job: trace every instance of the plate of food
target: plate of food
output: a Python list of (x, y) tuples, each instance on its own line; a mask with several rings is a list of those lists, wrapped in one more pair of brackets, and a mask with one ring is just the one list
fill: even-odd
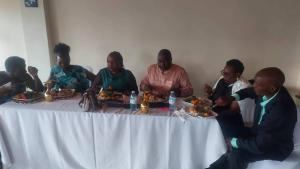
[(108, 90), (101, 90), (98, 95), (97, 98), (98, 100), (105, 101), (113, 100), (116, 101), (123, 101), (123, 95), (122, 93)]
[(15, 95), (12, 99), (12, 100), (18, 103), (32, 103), (37, 102), (43, 99), (44, 97), (42, 93), (28, 91)]
[(207, 98), (202, 97), (190, 96), (191, 97), (184, 98), (183, 101), (184, 105), (189, 106), (195, 105), (208, 106), (212, 106), (212, 101)]
[(53, 98), (54, 99), (64, 99), (68, 98), (73, 97), (75, 93), (75, 89), (59, 89), (58, 91), (56, 90), (52, 90), (50, 93), (50, 94)]
[(162, 98), (152, 94), (149, 92), (144, 92), (143, 96), (143, 100), (146, 100), (150, 103), (158, 103), (167, 102), (167, 98)]
[(210, 100), (201, 98), (193, 97), (190, 101), (185, 103), (186, 108), (185, 109), (188, 114), (194, 117), (199, 117), (197, 116), (206, 117), (215, 117), (218, 115), (213, 111), (212, 110), (211, 106), (212, 104)]
[(190, 106), (192, 107), (188, 107), (185, 109), (188, 115), (190, 115), (194, 117), (198, 117), (199, 116), (207, 118), (211, 117), (215, 117), (218, 115), (215, 112), (210, 109), (210, 107), (194, 106)]

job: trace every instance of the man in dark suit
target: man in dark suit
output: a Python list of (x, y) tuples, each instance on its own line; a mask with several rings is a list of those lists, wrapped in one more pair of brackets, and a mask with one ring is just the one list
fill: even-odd
[(227, 153), (220, 157), (217, 161), (210, 165), (209, 169), (246, 169), (249, 163), (262, 160), (275, 160), (282, 161), (287, 158), (294, 148), (293, 137), (294, 128), (297, 120), (297, 110), (294, 102), (285, 87), (283, 87), (285, 79), (283, 72), (279, 69), (274, 67), (266, 68), (261, 70), (256, 74), (253, 88), (246, 88), (229, 97), (220, 98), (215, 102), (219, 106), (224, 106), (228, 105), (235, 100), (241, 100), (247, 98), (253, 98), (256, 102), (254, 126), (250, 128), (243, 128), (241, 133), (236, 138), (232, 138), (226, 141), (229, 148)]

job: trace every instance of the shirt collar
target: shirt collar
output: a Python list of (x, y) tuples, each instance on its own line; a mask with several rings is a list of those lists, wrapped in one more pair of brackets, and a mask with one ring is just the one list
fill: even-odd
[(125, 70), (126, 69), (122, 68), (121, 69), (118, 73), (114, 74), (107, 68), (108, 73), (109, 71), (109, 76), (112, 77), (116, 77), (123, 76), (123, 74)]
[(229, 84), (228, 87), (231, 87), (235, 84), (233, 83), (231, 84)]
[[(233, 85), (238, 81), (235, 82), (230, 84), (229, 83), (227, 87), (230, 88), (228, 87), (233, 87)], [(222, 75), (220, 79), (223, 79), (225, 83), (226, 83), (223, 76)]]
[(173, 63), (172, 63), (170, 68), (167, 70), (163, 71), (159, 68), (158, 64), (156, 64), (157, 68), (158, 69), (160, 73), (165, 74), (171, 71), (172, 71), (173, 65), (174, 67)]
[(264, 107), (265, 106), (272, 100), (276, 97), (279, 92), (278, 90), (278, 92), (274, 94), (271, 98), (268, 99), (267, 96), (263, 96), (262, 99), (261, 103), (259, 104)]

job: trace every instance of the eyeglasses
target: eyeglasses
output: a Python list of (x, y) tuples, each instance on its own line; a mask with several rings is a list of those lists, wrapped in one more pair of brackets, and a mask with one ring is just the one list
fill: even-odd
[(224, 69), (220, 71), (221, 75), (224, 76), (230, 76), (230, 73), (224, 71)]

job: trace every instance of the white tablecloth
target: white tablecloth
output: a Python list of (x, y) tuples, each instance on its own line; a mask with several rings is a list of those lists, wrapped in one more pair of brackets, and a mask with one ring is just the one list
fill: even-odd
[(149, 115), (137, 115), (129, 114), (126, 110), (114, 108), (108, 108), (96, 113), (89, 113), (81, 112), (77, 104), (79, 99), (50, 102), (52, 103), (44, 102), (27, 105), (18, 104), (10, 102), (0, 106), (0, 129), (2, 138), (0, 138), (0, 149), (4, 163), (6, 167), (11, 164), (11, 169), (203, 169), (220, 157), (225, 151), (225, 146), (222, 134), (216, 119), (190, 118), (184, 122), (177, 117), (172, 117), (155, 109), (154, 112), (161, 112)]

